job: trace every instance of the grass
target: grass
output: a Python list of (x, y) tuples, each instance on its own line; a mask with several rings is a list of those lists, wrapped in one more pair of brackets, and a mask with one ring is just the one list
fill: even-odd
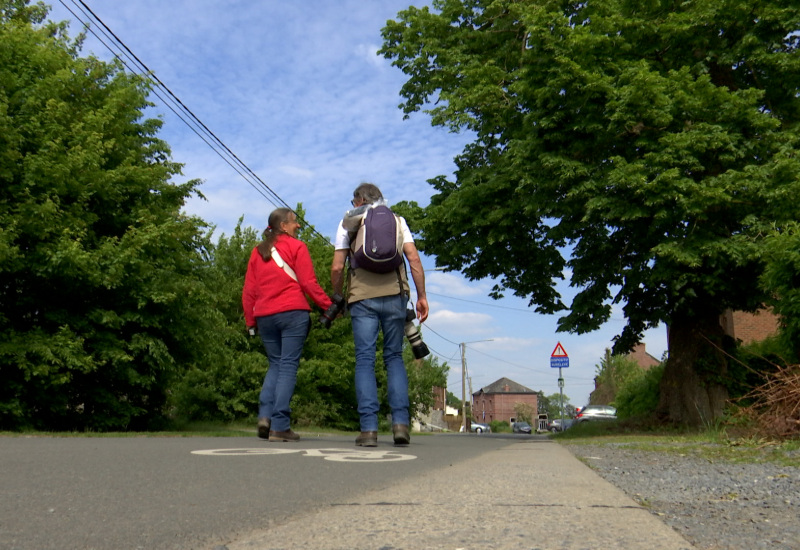
[(232, 424), (210, 423), (194, 423), (176, 426), (171, 429), (162, 431), (148, 431), (144, 432), (138, 431), (123, 432), (119, 431), (104, 432), (88, 431), (61, 431), (57, 432), (26, 430), (15, 432), (0, 432), (0, 437), (67, 437), (98, 438), (173, 437), (237, 437), (253, 435), (255, 431), (255, 422), (249, 423), (237, 422)]
[(713, 428), (706, 430), (673, 429), (663, 428), (659, 430), (638, 428), (622, 423), (609, 423), (579, 424), (564, 432), (550, 435), (554, 440), (569, 445), (605, 445), (647, 452), (669, 453), (702, 459), (710, 462), (743, 463), (773, 463), (783, 466), (800, 467), (800, 439), (780, 441), (753, 437), (742, 437), (730, 436), (724, 427)]

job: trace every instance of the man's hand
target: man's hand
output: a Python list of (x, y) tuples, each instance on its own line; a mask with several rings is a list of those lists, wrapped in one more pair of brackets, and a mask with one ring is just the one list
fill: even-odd
[(416, 305), (417, 317), (420, 323), (424, 322), (428, 316), (429, 309), (426, 296), (424, 272), (419, 254), (414, 243), (408, 242), (403, 245), (403, 250), (408, 262), (417, 293), (417, 300)]
[(429, 311), (428, 303), (426, 297), (417, 298), (416, 305), (417, 318), (420, 323), (423, 323), (427, 319)]

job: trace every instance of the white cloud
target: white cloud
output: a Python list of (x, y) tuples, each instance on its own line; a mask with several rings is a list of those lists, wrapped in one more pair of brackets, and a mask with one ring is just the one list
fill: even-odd
[(285, 165), (278, 167), (278, 171), (289, 176), (305, 179), (310, 179), (314, 177), (314, 172), (306, 168)]
[(381, 69), (385, 68), (390, 63), (377, 53), (381, 46), (374, 44), (358, 44), (355, 49), (356, 56), (368, 62), (367, 63)]
[(465, 279), (460, 275), (447, 272), (442, 272), (430, 270), (426, 274), (426, 288), (431, 292), (443, 294), (456, 297), (466, 297), (487, 296), (489, 284), (481, 282), (476, 283)]
[(441, 310), (437, 311), (432, 311), (426, 323), (430, 325), (437, 333), (447, 335), (485, 335), (486, 339), (490, 337), (487, 333), (487, 326), (491, 324), (493, 318), (489, 315), (469, 312), (465, 313), (460, 313), (448, 310)]

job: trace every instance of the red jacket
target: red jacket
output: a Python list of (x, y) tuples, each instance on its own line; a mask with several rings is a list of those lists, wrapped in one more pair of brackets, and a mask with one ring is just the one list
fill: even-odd
[(295, 272), (298, 280), (294, 280), (272, 260), (265, 262), (256, 248), (253, 249), (248, 265), (242, 296), (246, 325), (250, 327), (256, 325), (256, 317), (294, 310), (311, 311), (305, 293), (322, 309), (327, 309), (332, 303), (317, 281), (309, 252), (305, 243), (285, 234), (280, 234), (274, 244), (281, 257)]

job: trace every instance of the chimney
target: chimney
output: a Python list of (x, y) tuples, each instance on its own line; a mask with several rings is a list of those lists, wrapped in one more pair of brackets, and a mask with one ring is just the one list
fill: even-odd
[(510, 390), (510, 386), (507, 384), (506, 383), (503, 387), (504, 392), (509, 392)]

